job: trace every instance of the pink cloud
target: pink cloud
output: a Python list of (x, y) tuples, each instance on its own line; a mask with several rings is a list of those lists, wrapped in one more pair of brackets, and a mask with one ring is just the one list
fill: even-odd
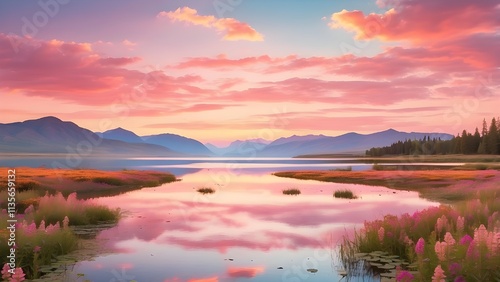
[(248, 24), (239, 21), (233, 18), (221, 18), (219, 19), (212, 15), (207, 16), (199, 15), (197, 10), (187, 7), (183, 7), (173, 11), (159, 13), (157, 17), (166, 17), (173, 21), (186, 22), (195, 25), (200, 25), (209, 28), (213, 28), (225, 34), (224, 35), (223, 39), (231, 41), (239, 40), (256, 41), (263, 41), (263, 35), (258, 32)]
[(403, 40), (418, 43), (439, 41), (466, 36), (471, 34), (494, 31), (500, 24), (498, 1), (493, 0), (475, 1), (462, 0), (452, 1), (442, 1), (424, 0), (418, 1), (408, 0), (396, 1), (377, 1), (380, 5), (393, 8), (382, 14), (373, 13), (366, 15), (360, 11), (349, 11), (345, 10), (332, 14), (330, 24), (331, 28), (341, 28), (355, 32), (358, 39), (372, 39), (376, 38), (387, 41), (399, 41)]
[(196, 278), (188, 280), (188, 282), (218, 282), (219, 280), (217, 276), (213, 276), (215, 277), (205, 278)]

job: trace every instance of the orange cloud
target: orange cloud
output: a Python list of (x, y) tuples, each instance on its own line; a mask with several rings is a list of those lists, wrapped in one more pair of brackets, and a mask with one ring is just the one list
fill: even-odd
[(252, 278), (258, 275), (259, 274), (264, 272), (264, 267), (230, 267), (227, 271), (227, 275), (232, 278)]
[(187, 7), (182, 7), (174, 11), (166, 12), (164, 11), (159, 13), (157, 17), (166, 17), (175, 22), (177, 21), (190, 23), (194, 25), (200, 25), (209, 28), (213, 28), (224, 34), (223, 40), (234, 41), (238, 40), (257, 41), (263, 41), (263, 35), (256, 31), (256, 30), (246, 23), (241, 22), (233, 18), (221, 18), (219, 19), (212, 15), (207, 16), (199, 15), (197, 10)]
[(448, 1), (422, 0), (417, 1), (411, 0), (394, 1), (390, 0), (378, 0), (378, 4), (385, 7), (389, 6), (393, 8), (382, 14), (373, 13), (366, 15), (361, 11), (356, 10), (352, 11), (345, 10), (332, 14), (331, 18), (330, 27), (335, 28), (341, 28), (355, 32), (358, 39), (380, 39), (386, 41), (408, 41), (416, 43), (435, 42), (453, 38), (458, 38), (472, 34), (493, 31), (500, 25), (500, 8), (497, 0), (470, 1), (466, 0)]

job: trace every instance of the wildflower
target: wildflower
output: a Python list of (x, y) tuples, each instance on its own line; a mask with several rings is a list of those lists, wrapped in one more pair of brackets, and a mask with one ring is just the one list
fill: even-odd
[(467, 234), (463, 236), (460, 240), (460, 244), (463, 245), (468, 245), (472, 240), (473, 242), (473, 238)]
[(25, 275), (22, 268), (19, 267), (15, 269), (15, 273), (12, 276), (10, 282), (20, 282), (25, 280)]
[(34, 207), (32, 204), (27, 208), (26, 208), (24, 212), (25, 216), (27, 214), (33, 213), (34, 211)]
[(9, 267), (8, 263), (5, 263), (1, 271), (3, 281), (4, 280), (5, 280), (9, 279), (11, 274), (10, 275), (9, 269), (10, 271), (10, 265)]
[(441, 242), (437, 241), (435, 245), (435, 251), (437, 256), (440, 261), (444, 261), (446, 258), (446, 253), (447, 243), (445, 242)]
[(425, 246), (425, 242), (423, 238), (420, 238), (417, 242), (416, 246), (415, 247), (415, 251), (417, 255), (423, 255), (424, 253)]
[(460, 272), (462, 268), (462, 266), (458, 263), (454, 262), (456, 263), (452, 263), (449, 267), (449, 272), (451, 276), (457, 276)]
[(479, 256), (479, 250), (477, 249), (475, 240), (472, 240), (469, 245), (468, 249), (466, 253), (466, 258), (471, 259), (477, 259)]
[(384, 238), (385, 232), (385, 231), (384, 227), (380, 227), (378, 231), (378, 237), (380, 242), (382, 242)]
[(457, 225), (456, 223), (457, 231), (461, 233), (464, 231), (465, 220), (464, 217), (459, 216), (457, 219)]
[(447, 244), (448, 245), (450, 246), (455, 244), (456, 242), (454, 238), (453, 237), (450, 232), (447, 232), (445, 235), (444, 240)]
[(399, 282), (409, 282), (413, 281), (414, 277), (410, 272), (404, 270), (400, 272), (399, 273), (396, 277), (396, 281)]
[(57, 221), (55, 225), (51, 224), (46, 228), (46, 232), (49, 233), (53, 233), (59, 230), (60, 230), (60, 223), (58, 222)]
[(42, 220), (39, 226), (39, 230), (41, 231), (45, 231), (45, 222), (46, 221)]
[(474, 241), (478, 244), (482, 244), (487, 242), (488, 234), (488, 232), (483, 224), (481, 224), (480, 227), (475, 229), (474, 232)]
[(466, 282), (465, 278), (463, 276), (459, 276), (455, 278), (454, 282)]
[(66, 229), (68, 228), (69, 224), (69, 219), (66, 215), (63, 220), (63, 228)]
[(441, 217), (437, 219), (436, 227), (437, 231), (437, 233), (441, 233), (440, 232), (447, 229), (448, 221), (447, 217), (444, 215), (441, 216)]
[(34, 249), (34, 253), (36, 253), (40, 252), (41, 248), (40, 246), (35, 246)]
[(432, 282), (445, 282), (446, 275), (445, 277), (444, 271), (441, 267), (441, 265), (439, 265), (435, 268), (434, 273), (434, 275), (432, 277)]

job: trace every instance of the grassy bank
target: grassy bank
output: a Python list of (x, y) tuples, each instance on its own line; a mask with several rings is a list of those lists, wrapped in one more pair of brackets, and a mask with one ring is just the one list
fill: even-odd
[[(150, 171), (127, 170), (115, 171), (105, 171), (89, 169), (65, 169), (33, 168), (21, 167), (16, 169), (16, 189), (18, 192), (29, 191), (33, 191), (34, 196), (39, 196), (44, 195), (45, 191), (52, 193), (59, 192), (66, 196), (74, 192), (78, 193), (78, 197), (83, 199), (104, 196), (111, 196), (138, 189), (145, 187), (154, 187), (166, 183), (176, 181), (176, 177), (169, 173)], [(0, 179), (0, 187), (7, 187), (5, 178)], [(22, 206), (24, 199), (18, 199)], [(7, 171), (7, 168), (0, 168), (0, 170)]]
[(435, 170), (427, 171), (423, 170), (411, 171), (379, 171), (372, 170), (368, 171), (294, 171), (273, 173), (276, 176), (307, 180), (314, 180), (328, 182), (358, 184), (376, 186), (382, 186), (395, 189), (418, 191), (422, 197), (435, 201), (450, 203), (462, 200), (469, 199), (474, 196), (479, 188), (482, 190), (500, 190), (500, 171), (496, 170)]

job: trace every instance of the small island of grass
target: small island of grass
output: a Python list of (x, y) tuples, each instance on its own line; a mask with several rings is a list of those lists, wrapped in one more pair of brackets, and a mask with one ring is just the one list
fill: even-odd
[(281, 192), (285, 195), (297, 195), (301, 194), (301, 191), (300, 190), (295, 188), (290, 188), (292, 189), (286, 189)]
[(352, 199), (356, 199), (358, 198), (352, 191), (347, 189), (342, 189), (344, 190), (336, 190), (334, 193), (334, 197), (337, 198)]

